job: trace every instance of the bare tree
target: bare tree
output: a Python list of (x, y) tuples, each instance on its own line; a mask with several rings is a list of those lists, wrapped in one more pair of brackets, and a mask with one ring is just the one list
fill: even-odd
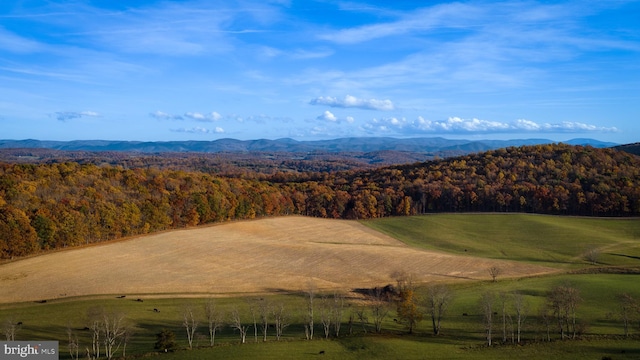
[(188, 304), (183, 308), (182, 316), (183, 314), (183, 321), (182, 325), (184, 326), (187, 336), (188, 343), (191, 350), (192, 348), (196, 330), (198, 326), (198, 321), (196, 318), (194, 309), (192, 305)]
[(497, 277), (502, 274), (502, 270), (500, 267), (496, 266), (493, 266), (488, 269), (489, 274), (491, 277), (493, 282), (497, 282)]
[(267, 342), (267, 335), (269, 324), (270, 317), (271, 313), (271, 305), (268, 301), (261, 297), (258, 304), (258, 308), (260, 321), (260, 325), (263, 337), (263, 342)]
[(390, 303), (391, 301), (389, 294), (385, 292), (383, 288), (377, 287), (369, 291), (369, 296), (371, 303), (371, 311), (373, 319), (375, 330), (378, 334), (382, 332), (382, 324), (385, 317), (387, 316), (391, 309)]
[(523, 326), (526, 319), (529, 308), (529, 304), (526, 300), (522, 294), (517, 291), (513, 293), (513, 305), (516, 317), (516, 325), (517, 343), (521, 343), (521, 335)]
[(356, 315), (354, 310), (353, 309), (349, 312), (349, 316), (347, 324), (348, 326), (348, 331), (349, 335), (352, 335), (353, 333), (353, 325), (355, 321)]
[(91, 350), (86, 346), (87, 357), (90, 359), (98, 359), (100, 356), (100, 343), (101, 335), (103, 330), (102, 325), (102, 314), (104, 313), (104, 309), (99, 307), (92, 307), (87, 310), (87, 315), (88, 327), (91, 332)]
[(597, 247), (596, 246), (592, 246), (585, 251), (584, 255), (584, 259), (593, 265), (597, 264), (601, 254), (601, 250)]
[(243, 325), (242, 323), (240, 314), (237, 308), (234, 308), (231, 313), (231, 321), (230, 325), (233, 329), (237, 329), (240, 333), (241, 343), (244, 344), (246, 343), (246, 337), (248, 329), (251, 325)]
[(123, 344), (122, 357), (126, 359), (126, 353), (127, 345), (129, 344), (134, 333), (134, 327), (129, 324), (125, 329), (125, 331), (123, 337)]
[(333, 309), (331, 301), (327, 295), (322, 295), (320, 298), (320, 308), (319, 306), (320, 314), (320, 318), (322, 325), (325, 337), (325, 339), (329, 337), (331, 328), (331, 324), (333, 316)]
[(305, 294), (307, 299), (307, 308), (305, 328), (305, 333), (307, 340), (312, 340), (314, 333), (314, 299), (316, 295), (316, 287), (313, 281), (308, 282), (307, 290)]
[(332, 321), (334, 330), (334, 336), (339, 337), (340, 328), (341, 328), (342, 321), (344, 310), (344, 295), (336, 292), (333, 298), (333, 317)]
[(572, 332), (572, 338), (575, 338), (577, 333), (576, 314), (577, 307), (581, 300), (578, 289), (565, 284), (553, 288), (549, 293), (547, 299), (552, 312), (556, 318), (562, 340)]
[(364, 333), (366, 334), (367, 332), (366, 326), (369, 322), (364, 307), (359, 307), (355, 312), (355, 317), (357, 318), (361, 325)]
[(104, 337), (103, 341), (105, 350), (105, 355), (107, 359), (111, 360), (120, 347), (123, 343), (125, 337), (127, 326), (125, 317), (123, 313), (109, 312), (105, 311), (102, 315), (102, 324)]
[(622, 320), (624, 329), (624, 335), (628, 337), (630, 334), (630, 328), (632, 323), (637, 319), (640, 312), (640, 303), (629, 294), (627, 293), (623, 293), (618, 296), (619, 306), (619, 311), (620, 319)]
[(11, 317), (10, 317), (6, 319), (5, 319), (2, 324), (2, 330), (5, 337), (7, 341), (15, 341), (15, 337), (21, 326), (15, 318)]
[(493, 319), (496, 295), (492, 292), (487, 291), (487, 292), (482, 293), (480, 301), (480, 306), (483, 316), (483, 321), (485, 332), (486, 341), (488, 346), (492, 346)]
[(452, 298), (452, 292), (448, 286), (441, 284), (438, 284), (427, 287), (426, 304), (427, 311), (431, 317), (432, 323), (432, 327), (434, 335), (439, 335), (441, 328), (441, 321), (447, 309)]
[(272, 307), (272, 311), (274, 326), (276, 333), (276, 340), (279, 341), (282, 336), (284, 329), (289, 326), (288, 319), (287, 320), (284, 304), (280, 303), (279, 305)]
[(209, 333), (209, 340), (210, 346), (215, 346), (215, 336), (217, 331), (224, 326), (224, 316), (222, 312), (218, 310), (215, 303), (213, 299), (209, 299), (205, 305), (205, 314), (208, 325)]
[(67, 326), (68, 345), (68, 349), (71, 359), (76, 360), (79, 358), (79, 343), (77, 334), (73, 331), (72, 327), (69, 323)]
[(249, 312), (253, 321), (254, 337), (254, 342), (258, 343), (258, 329), (257, 325), (258, 315), (257, 305), (255, 300), (247, 299), (246, 298), (247, 305), (248, 303)]
[(547, 341), (551, 341), (550, 336), (551, 331), (551, 327), (553, 320), (553, 315), (551, 312), (551, 308), (547, 304), (543, 304), (539, 309), (538, 314), (539, 323), (542, 327), (544, 331), (544, 336), (543, 338)]

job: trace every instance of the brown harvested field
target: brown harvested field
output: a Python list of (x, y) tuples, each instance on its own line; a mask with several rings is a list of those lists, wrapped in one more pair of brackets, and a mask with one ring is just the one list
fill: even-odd
[(278, 291), (297, 291), (306, 289), (311, 279), (319, 289), (349, 289), (384, 285), (392, 282), (391, 273), (402, 270), (414, 274), (418, 281), (459, 281), (467, 279), (489, 279), (488, 268), (495, 265), (503, 269), (503, 277), (515, 277), (552, 272), (552, 269), (526, 264), (452, 255), (411, 248), (394, 239), (370, 229), (354, 221), (332, 220), (292, 216), (239, 222), (167, 232), (89, 247), (67, 250), (7, 263), (0, 266), (0, 302), (5, 303), (90, 295), (185, 294), (201, 293), (215, 294), (262, 293)]

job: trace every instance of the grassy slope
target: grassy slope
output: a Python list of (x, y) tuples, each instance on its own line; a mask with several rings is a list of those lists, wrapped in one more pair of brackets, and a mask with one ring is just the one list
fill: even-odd
[(567, 217), (524, 214), (436, 214), (436, 215), (390, 218), (362, 221), (363, 224), (401, 240), (409, 245), (426, 249), (487, 258), (516, 260), (563, 268), (581, 267), (585, 265), (581, 255), (589, 248), (596, 247), (601, 249), (600, 264), (605, 265), (640, 266), (640, 219), (614, 219)]
[[(402, 329), (392, 320), (395, 315), (393, 310), (383, 327), (386, 332), (385, 336), (362, 336), (360, 327), (355, 328), (355, 336), (333, 340), (295, 341), (304, 338), (301, 320), (305, 302), (296, 295), (268, 297), (272, 302), (284, 302), (291, 310), (292, 324), (285, 333), (287, 342), (277, 343), (272, 339), (266, 344), (237, 345), (237, 334), (227, 327), (217, 336), (217, 342), (226, 346), (157, 356), (161, 359), (251, 358), (278, 359), (317, 358), (320, 349), (326, 351), (324, 358), (355, 359), (363, 358), (394, 359), (444, 358), (457, 359), (511, 359), (516, 358), (543, 359), (553, 358), (564, 359), (601, 358), (608, 355), (616, 359), (634, 359), (640, 357), (637, 340), (603, 339), (572, 342), (541, 343), (516, 347), (482, 348), (483, 332), (478, 309), (478, 298), (482, 291), (509, 292), (516, 290), (524, 294), (531, 307), (523, 338), (530, 340), (540, 338), (540, 329), (536, 326), (535, 316), (549, 289), (557, 284), (569, 283), (579, 289), (583, 300), (578, 311), (579, 321), (588, 324), (587, 334), (621, 335), (622, 329), (616, 318), (616, 295), (626, 291), (640, 299), (639, 275), (565, 275), (499, 281), (495, 283), (479, 282), (456, 285), (454, 300), (443, 323), (442, 335), (436, 338), (429, 334), (429, 322), (423, 321), (418, 327), (416, 336), (402, 335)], [(586, 245), (597, 245), (603, 248), (602, 262), (614, 265), (638, 265), (640, 253), (638, 246), (639, 220), (566, 218), (517, 214), (513, 215), (433, 215), (420, 217), (384, 219), (364, 222), (369, 226), (382, 230), (412, 245), (437, 250), (471, 255), (536, 262), (559, 267), (592, 267), (576, 257)], [(168, 328), (176, 332), (180, 346), (186, 346), (186, 337), (181, 326), (181, 309), (189, 302), (202, 309), (205, 299), (147, 299), (142, 303), (128, 299), (112, 299), (63, 301), (40, 304), (27, 303), (0, 305), (0, 321), (9, 317), (25, 323), (17, 339), (60, 340), (62, 358), (68, 358), (66, 351), (66, 329), (68, 325), (75, 329), (85, 346), (89, 341), (87, 332), (80, 330), (85, 324), (84, 317), (88, 308), (98, 306), (124, 312), (136, 326), (136, 334), (128, 352), (142, 354), (153, 350), (154, 335), (162, 328)], [(243, 299), (225, 298), (216, 301), (227, 313), (236, 305), (246, 313), (247, 306)], [(497, 325), (494, 340), (502, 336)], [(207, 334), (204, 323), (198, 332)], [(476, 239), (496, 239), (491, 241), (480, 241)], [(153, 312), (153, 308), (161, 309), (160, 313)], [(321, 332), (319, 323), (315, 334)], [(341, 333), (346, 333), (346, 323)], [(204, 338), (199, 344), (207, 344)]]
[[(210, 358), (243, 359), (249, 358), (278, 359), (316, 358), (321, 350), (326, 351), (325, 358), (338, 359), (423, 359), (427, 353), (429, 358), (468, 359), (505, 359), (527, 357), (533, 359), (575, 359), (588, 358), (599, 359), (605, 355), (615, 355), (615, 359), (633, 359), (639, 356), (638, 338), (624, 341), (618, 337), (622, 332), (622, 327), (616, 319), (616, 294), (627, 292), (640, 299), (640, 288), (634, 285), (640, 280), (638, 275), (568, 275), (499, 281), (495, 283), (481, 282), (456, 286), (452, 303), (443, 323), (442, 334), (437, 337), (430, 335), (429, 321), (420, 322), (415, 336), (407, 336), (399, 325), (393, 322), (394, 311), (391, 311), (384, 325), (385, 335), (371, 335), (371, 325), (367, 325), (370, 333), (364, 337), (360, 326), (354, 326), (354, 336), (347, 336), (347, 323), (342, 323), (343, 338), (327, 341), (321, 339), (320, 323), (316, 329), (316, 341), (302, 341), (305, 332), (300, 325), (305, 301), (296, 295), (268, 297), (271, 302), (283, 302), (291, 311), (292, 325), (286, 330), (284, 343), (276, 343), (271, 330), (268, 343), (254, 344), (252, 329), (246, 345), (238, 346), (238, 334), (226, 327), (216, 338), (219, 345), (213, 349), (202, 349), (157, 356), (158, 359), (203, 359)], [(89, 307), (100, 306), (126, 313), (129, 320), (136, 325), (136, 334), (128, 352), (141, 354), (152, 351), (154, 336), (161, 328), (168, 328), (175, 332), (180, 346), (186, 347), (186, 338), (181, 325), (181, 309), (188, 303), (201, 310), (205, 299), (147, 299), (142, 303), (127, 299), (83, 300), (32, 305), (26, 304), (0, 310), (0, 320), (10, 313), (25, 324), (18, 339), (52, 339), (60, 341), (62, 359), (67, 358), (66, 345), (66, 327), (70, 324), (84, 345), (89, 343), (88, 332), (80, 330), (84, 325), (84, 315)], [(578, 311), (578, 320), (589, 325), (587, 334), (606, 334), (615, 338), (530, 344), (525, 346), (506, 346), (487, 349), (482, 346), (484, 339), (478, 303), (479, 294), (484, 291), (506, 292), (519, 291), (523, 293), (530, 306), (523, 336), (527, 342), (543, 336), (534, 318), (538, 308), (543, 303), (546, 291), (555, 285), (568, 282), (579, 289), (583, 300)], [(250, 323), (245, 299), (224, 298), (216, 300), (217, 306), (228, 314), (237, 305)], [(501, 336), (501, 329), (497, 320), (494, 339), (497, 343)], [(206, 334), (205, 324), (202, 320), (198, 333)], [(200, 339), (199, 344), (206, 347), (206, 339)], [(152, 312), (153, 307), (160, 309), (160, 313)]]

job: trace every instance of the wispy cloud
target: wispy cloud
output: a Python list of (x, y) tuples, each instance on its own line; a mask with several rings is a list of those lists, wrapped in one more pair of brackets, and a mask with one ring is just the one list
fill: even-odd
[(99, 113), (92, 111), (82, 111), (78, 112), (74, 111), (61, 111), (59, 112), (55, 112), (54, 115), (57, 120), (61, 121), (65, 121), (86, 117), (99, 117), (100, 115)]
[(218, 121), (222, 119), (222, 115), (216, 112), (212, 112), (207, 114), (206, 113), (192, 112), (188, 112), (184, 114), (184, 117), (198, 121), (207, 122), (209, 122)]
[(184, 120), (184, 119), (181, 115), (177, 115), (171, 114), (161, 111), (156, 111), (149, 114), (149, 116), (159, 120)]
[(342, 44), (353, 44), (385, 37), (430, 30), (439, 27), (446, 27), (450, 28), (463, 27), (468, 19), (478, 18), (478, 15), (483, 12), (480, 7), (476, 7), (459, 3), (452, 3), (439, 5), (400, 15), (397, 20), (379, 24), (367, 25), (325, 33), (318, 35), (320, 39)]
[(356, 108), (372, 110), (378, 110), (387, 111), (394, 110), (395, 106), (391, 100), (365, 99), (361, 99), (350, 95), (348, 95), (341, 99), (334, 97), (319, 97), (311, 100), (308, 104), (315, 105), (322, 105), (340, 108)]
[(169, 131), (179, 133), (204, 134), (220, 134), (225, 132), (223, 128), (219, 127), (215, 127), (214, 129), (209, 129), (201, 127), (194, 127), (192, 128), (184, 128), (172, 129)]
[(39, 42), (28, 39), (6, 30), (0, 26), (0, 49), (10, 52), (23, 54), (26, 53), (31, 53), (41, 51), (45, 46)]

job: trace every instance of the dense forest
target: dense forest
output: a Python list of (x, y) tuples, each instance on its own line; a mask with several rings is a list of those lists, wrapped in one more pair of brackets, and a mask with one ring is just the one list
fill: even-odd
[(0, 258), (13, 258), (52, 249), (75, 246), (163, 230), (231, 220), (290, 214), (347, 219), (361, 219), (432, 212), (529, 212), (550, 214), (604, 216), (640, 216), (640, 157), (617, 150), (557, 144), (506, 148), (485, 153), (404, 165), (334, 172), (291, 172), (277, 171), (270, 174), (245, 171), (234, 175), (145, 165), (131, 166), (73, 162), (35, 163), (0, 163)]

